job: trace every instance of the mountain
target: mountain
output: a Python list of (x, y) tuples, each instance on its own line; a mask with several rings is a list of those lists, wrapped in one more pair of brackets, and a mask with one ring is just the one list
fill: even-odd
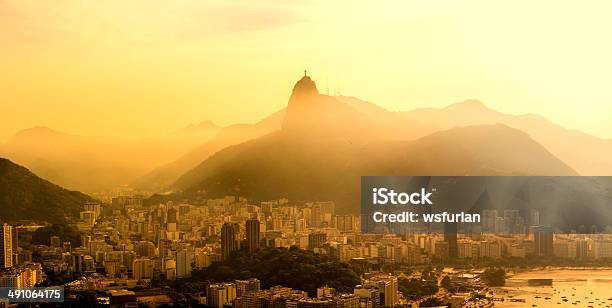
[(188, 125), (174, 132), (171, 136), (177, 139), (186, 141), (192, 139), (197, 139), (200, 143), (203, 140), (207, 140), (212, 138), (222, 127), (217, 126), (214, 122), (210, 121), (204, 121), (202, 122)]
[(86, 202), (94, 201), (93, 199), (86, 195), (76, 191), (70, 191), (38, 177), (27, 169), (4, 158), (0, 158), (0, 209), (0, 220), (8, 221), (28, 219), (35, 220), (42, 220), (52, 222), (63, 222), (66, 217), (73, 217), (77, 216)]
[[(216, 137), (173, 162), (158, 168), (133, 182), (131, 185), (139, 189), (163, 191), (172, 188), (172, 184), (177, 181), (180, 177), (217, 152), (227, 147), (235, 145), (281, 130), (296, 132), (307, 131), (312, 135), (318, 131), (324, 133), (329, 130), (340, 132), (345, 129), (360, 129), (359, 134), (368, 135), (377, 133), (364, 126), (357, 128), (355, 124), (367, 122), (367, 117), (350, 106), (331, 97), (319, 94), (315, 84), (308, 76), (304, 76), (295, 86), (288, 107), (277, 112), (254, 124), (238, 124), (222, 129)], [(342, 125), (347, 122), (353, 125)]]
[(156, 167), (169, 162), (213, 137), (219, 131), (218, 127), (211, 123), (205, 123), (195, 126), (191, 126), (169, 135), (142, 139), (125, 139), (94, 136), (79, 136), (56, 131), (46, 127), (35, 127), (18, 132), (8, 143), (0, 146), (0, 155), (27, 167), (37, 174), (62, 186), (88, 192), (96, 192), (128, 184)]
[(389, 112), (371, 103), (362, 101), (352, 97), (339, 97), (338, 99), (345, 102), (369, 115), (372, 120), (383, 123), (392, 131), (395, 138), (400, 139), (415, 139), (442, 130), (463, 126), (501, 123), (525, 132), (561, 160), (565, 162), (582, 175), (607, 175), (612, 174), (612, 140), (595, 137), (582, 132), (564, 128), (540, 116), (532, 114), (520, 115), (511, 115), (498, 112), (487, 107), (482, 102), (475, 100), (468, 100), (442, 108), (422, 108), (404, 112)]
[(355, 211), (355, 204), (358, 204), (360, 176), (369, 175), (576, 175), (576, 172), (523, 132), (504, 125), (485, 125), (460, 127), (434, 133), (415, 140), (398, 139), (399, 134), (386, 124), (376, 120), (341, 99), (319, 94), (310, 78), (304, 77), (295, 86), (290, 98), (281, 130), (222, 150), (218, 152), (179, 178), (173, 188), (191, 195), (217, 196), (235, 194), (258, 200), (264, 200), (282, 197), (301, 200), (332, 200), (337, 202), (341, 211)]
[(280, 129), (284, 118), (285, 110), (283, 109), (254, 124), (236, 124), (221, 129), (215, 137), (169, 163), (161, 166), (134, 180), (130, 185), (140, 190), (157, 191), (163, 191), (167, 189), (182, 175), (221, 149), (250, 140)]

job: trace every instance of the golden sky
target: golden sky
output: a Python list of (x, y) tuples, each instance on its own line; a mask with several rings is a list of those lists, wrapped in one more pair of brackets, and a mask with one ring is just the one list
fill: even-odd
[(67, 1), (0, 0), (0, 141), (6, 141), (19, 129), (40, 125), (77, 134), (144, 136), (166, 133), (193, 122), (212, 120), (220, 124), (255, 121), (285, 106), (292, 86), (306, 67), (322, 92), (339, 84), (342, 93), (374, 102), (390, 110), (408, 110), (419, 107), (440, 107), (469, 98), (478, 99), (493, 109), (514, 114), (537, 113), (569, 128), (579, 129), (601, 137), (612, 137), (612, 42), (610, 38), (612, 1), (490, 1), (441, 1), (437, 0), (369, 1), (289, 1), (115, 0)]

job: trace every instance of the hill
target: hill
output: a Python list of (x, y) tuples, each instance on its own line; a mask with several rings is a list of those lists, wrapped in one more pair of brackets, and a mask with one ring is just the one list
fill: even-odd
[(7, 158), (30, 169), (37, 174), (67, 188), (90, 192), (97, 192), (128, 184), (156, 167), (169, 162), (213, 137), (218, 132), (220, 128), (209, 122), (204, 122), (197, 125), (192, 125), (169, 135), (139, 139), (127, 139), (98, 136), (87, 136), (75, 135), (57, 131), (46, 127), (36, 127), (23, 130), (19, 132), (7, 143), (0, 146), (0, 156)]
[(0, 158), (0, 209), (0, 220), (8, 221), (17, 220), (38, 220), (58, 223), (64, 221), (66, 217), (74, 217), (78, 215), (82, 208), (83, 204), (93, 200), (88, 196), (79, 192), (67, 190), (59, 186), (38, 177), (27, 169), (4, 158)]
[(222, 150), (180, 178), (176, 184), (178, 189), (191, 194), (205, 194), (211, 196), (220, 196), (228, 194), (236, 194), (257, 200), (266, 200), (285, 197), (295, 200), (332, 200), (338, 202), (342, 211), (356, 211), (359, 203), (359, 183), (361, 175), (577, 175), (574, 171), (522, 132), (502, 125), (457, 128), (438, 133), (413, 141), (378, 141), (366, 144), (343, 142), (337, 139), (293, 138), (282, 131)]
[(504, 125), (488, 125), (461, 127), (435, 133), (416, 140), (397, 140), (387, 126), (370, 118), (349, 104), (333, 97), (318, 94), (310, 78), (303, 77), (296, 85), (290, 98), (282, 130), (221, 150), (184, 175), (175, 183), (174, 188), (185, 193), (212, 196), (236, 194), (257, 200), (265, 200), (283, 197), (300, 200), (330, 200), (338, 202), (340, 211), (356, 212), (359, 199), (359, 180), (361, 175), (576, 175), (575, 171), (557, 158), (523, 132)]
[(524, 132), (582, 175), (608, 175), (612, 173), (612, 140), (599, 138), (576, 130), (567, 129), (552, 122), (545, 118), (535, 114), (515, 115), (507, 114), (490, 109), (482, 102), (475, 100), (467, 100), (442, 108), (421, 108), (404, 112), (389, 112), (371, 103), (362, 101), (353, 97), (338, 97), (338, 99), (350, 105), (368, 115), (371, 120), (381, 123), (389, 129), (394, 138), (401, 139), (416, 139), (438, 131), (464, 126), (475, 125), (495, 124), (500, 123)]
[(166, 190), (182, 175), (218, 151), (224, 148), (250, 140), (280, 129), (284, 116), (285, 111), (281, 110), (254, 124), (239, 124), (231, 125), (220, 130), (211, 140), (204, 142), (175, 160), (169, 163), (158, 167), (138, 178), (134, 180), (131, 184), (134, 188), (151, 191), (162, 191)]

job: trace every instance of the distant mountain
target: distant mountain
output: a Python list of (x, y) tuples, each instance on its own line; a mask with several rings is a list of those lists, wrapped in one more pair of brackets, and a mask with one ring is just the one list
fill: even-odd
[(223, 127), (217, 126), (213, 121), (204, 121), (197, 124), (191, 124), (173, 133), (172, 136), (178, 138), (185, 139), (198, 138), (200, 141), (209, 139), (215, 135)]
[(59, 186), (38, 177), (27, 169), (4, 158), (0, 158), (0, 220), (8, 221), (28, 219), (55, 222), (63, 222), (66, 217), (76, 217), (86, 202), (93, 201), (93, 199), (86, 195), (79, 192), (67, 190)]
[(125, 139), (94, 136), (82, 136), (63, 133), (44, 127), (35, 127), (18, 132), (8, 143), (0, 146), (0, 155), (8, 158), (31, 169), (37, 174), (62, 186), (88, 192), (95, 192), (113, 188), (127, 184), (158, 166), (169, 162), (215, 136), (220, 129), (212, 123), (204, 123), (199, 125), (187, 127), (173, 134), (165, 136), (143, 139)]
[(182, 175), (221, 149), (250, 140), (280, 129), (283, 121), (285, 110), (283, 109), (254, 124), (236, 124), (221, 129), (215, 137), (208, 141), (203, 143), (174, 161), (157, 168), (132, 182), (130, 185), (138, 189), (152, 191), (162, 191), (166, 190)]
[(235, 194), (258, 200), (263, 200), (284, 197), (302, 200), (332, 200), (337, 202), (344, 211), (355, 211), (359, 196), (359, 180), (361, 175), (576, 175), (575, 171), (557, 158), (523, 132), (504, 125), (486, 125), (456, 128), (438, 132), (416, 140), (402, 140), (395, 137), (402, 136), (389, 127), (389, 123), (380, 122), (340, 99), (319, 94), (310, 78), (304, 77), (296, 85), (291, 96), (281, 130), (222, 150), (218, 152), (178, 179), (173, 188), (185, 193), (212, 196)]
[(368, 115), (370, 119), (386, 126), (396, 139), (415, 139), (442, 130), (463, 126), (501, 123), (525, 132), (557, 157), (566, 163), (582, 175), (607, 175), (612, 174), (612, 140), (595, 137), (582, 132), (564, 128), (540, 116), (532, 114), (522, 115), (511, 115), (498, 112), (487, 107), (481, 101), (469, 100), (454, 104), (444, 108), (423, 108), (405, 112), (389, 112), (371, 103), (362, 101), (352, 97), (339, 97), (338, 99), (345, 102)]

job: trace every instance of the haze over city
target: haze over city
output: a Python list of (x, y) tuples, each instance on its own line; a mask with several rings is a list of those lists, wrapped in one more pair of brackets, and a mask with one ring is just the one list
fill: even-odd
[(407, 0), (403, 1), (155, 0), (58, 1), (0, 0), (0, 163), (0, 308), (17, 303), (55, 303), (63, 306), (164, 307), (170, 305), (218, 308), (278, 308), (555, 307), (609, 306), (612, 271), (612, 96), (609, 83), (612, 69), (610, 2)]
[(63, 2), (48, 4), (37, 1), (0, 1), (0, 62), (5, 73), (0, 78), (0, 142), (8, 141), (17, 131), (34, 126), (45, 126), (71, 134), (115, 136), (130, 138), (166, 134), (192, 123), (210, 120), (221, 125), (255, 122), (284, 107), (292, 85), (305, 68), (316, 79), (321, 93), (350, 95), (373, 102), (391, 111), (428, 107), (442, 107), (467, 99), (478, 99), (492, 109), (511, 114), (536, 113), (568, 128), (578, 129), (599, 137), (612, 138), (612, 125), (609, 120), (612, 109), (608, 75), (612, 68), (612, 44), (606, 38), (612, 22), (607, 16), (612, 4), (601, 0), (585, 3), (561, 3), (553, 1), (498, 3), (483, 1), (456, 3), (448, 1), (384, 1), (375, 5), (351, 1), (297, 1), (290, 3), (279, 1), (183, 1), (179, 2), (145, 1)]

